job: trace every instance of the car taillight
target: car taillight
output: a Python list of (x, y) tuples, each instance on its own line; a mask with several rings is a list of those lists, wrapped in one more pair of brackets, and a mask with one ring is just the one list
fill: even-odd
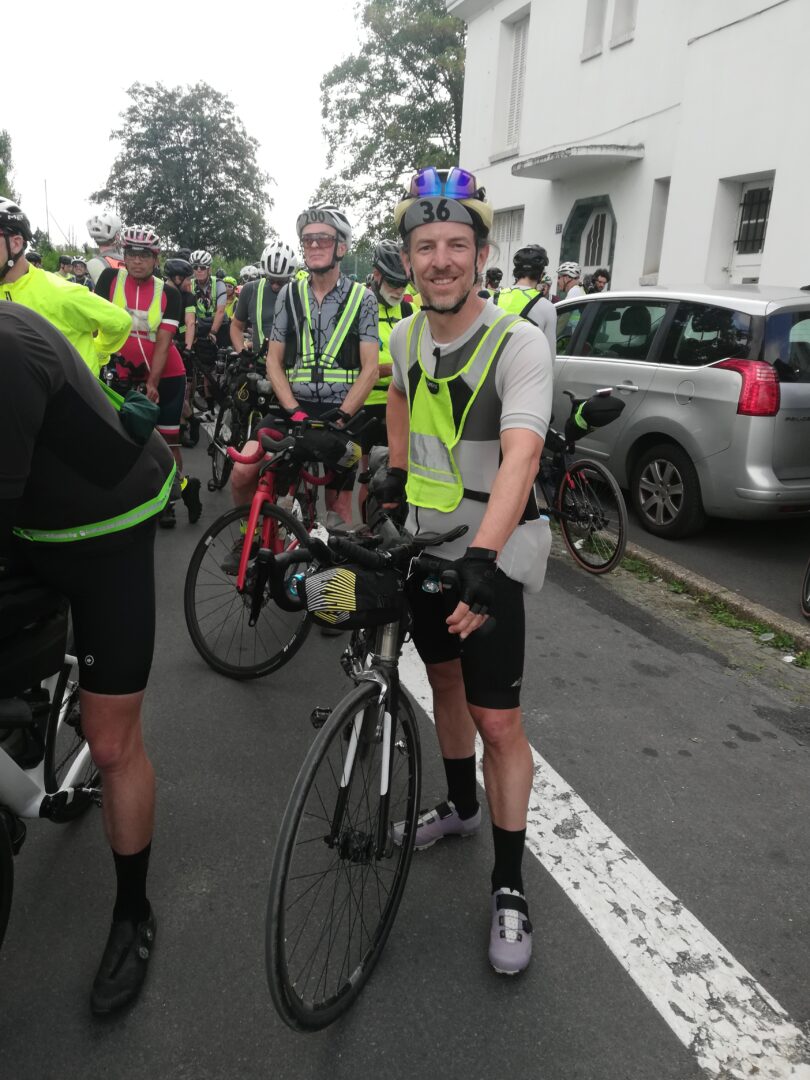
[(735, 371), (741, 375), (742, 381), (737, 410), (737, 414), (756, 416), (773, 416), (778, 413), (780, 405), (780, 386), (776, 372), (770, 364), (762, 361), (727, 359), (717, 363), (716, 367)]

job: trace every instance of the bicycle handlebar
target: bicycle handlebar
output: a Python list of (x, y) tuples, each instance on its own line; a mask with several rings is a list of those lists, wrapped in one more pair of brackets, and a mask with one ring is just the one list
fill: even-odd
[[(425, 534), (415, 537), (403, 538), (403, 542), (386, 551), (375, 551), (345, 536), (334, 534), (329, 538), (328, 546), (334, 553), (351, 560), (367, 569), (378, 570), (390, 567), (400, 567), (413, 558), (418, 557), (427, 547), (435, 547), (459, 538), (468, 532), (468, 526), (461, 525), (443, 534)], [(448, 570), (445, 563), (440, 560), (430, 560), (437, 572)]]

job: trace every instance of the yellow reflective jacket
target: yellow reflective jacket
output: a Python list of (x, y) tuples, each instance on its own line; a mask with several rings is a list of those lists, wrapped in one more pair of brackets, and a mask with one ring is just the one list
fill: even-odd
[(29, 265), (28, 272), (15, 281), (0, 283), (0, 299), (18, 303), (38, 313), (63, 333), (83, 358), (92, 372), (96, 376), (111, 353), (116, 352), (129, 337), (132, 323), (131, 317), (126, 310), (119, 308), (82, 285), (69, 282), (57, 275)]

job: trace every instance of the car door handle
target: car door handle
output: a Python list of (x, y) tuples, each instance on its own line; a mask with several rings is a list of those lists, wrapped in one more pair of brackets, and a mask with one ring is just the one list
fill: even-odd
[(639, 388), (637, 385), (629, 383), (622, 383), (618, 387), (619, 390), (622, 391), (639, 392)]

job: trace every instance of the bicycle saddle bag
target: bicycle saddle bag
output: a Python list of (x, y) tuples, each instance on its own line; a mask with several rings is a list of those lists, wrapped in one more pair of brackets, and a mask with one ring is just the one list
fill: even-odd
[(67, 604), (62, 596), (31, 577), (17, 577), (0, 582), (0, 697), (12, 697), (38, 685), (44, 679), (58, 672), (64, 660), (68, 627)]
[(351, 629), (376, 626), (395, 621), (402, 616), (404, 601), (404, 588), (402, 576), (392, 569), (376, 571), (352, 565), (326, 567), (306, 574), (303, 584), (307, 609), (317, 623), (342, 629)]

